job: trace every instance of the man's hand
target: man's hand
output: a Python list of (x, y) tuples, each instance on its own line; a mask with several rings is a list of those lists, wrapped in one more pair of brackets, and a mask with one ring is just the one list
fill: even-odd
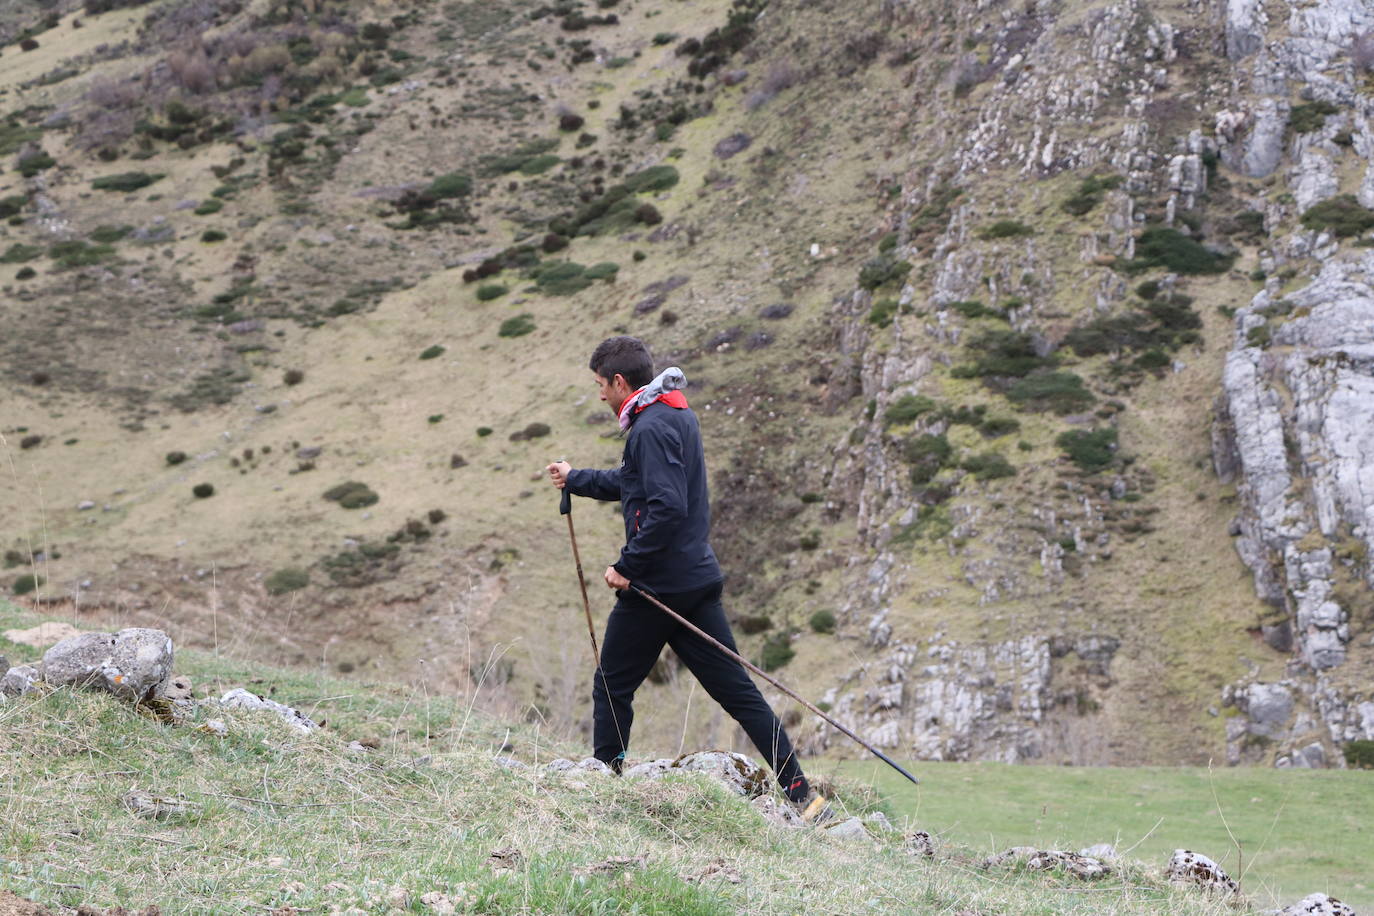
[(608, 566), (604, 575), (604, 579), (609, 588), (616, 590), (623, 590), (630, 587), (630, 581), (623, 576), (612, 566)]
[(556, 461), (548, 465), (546, 469), (550, 475), (552, 484), (555, 488), (562, 489), (566, 486), (567, 476), (571, 469), (570, 464), (564, 461)]

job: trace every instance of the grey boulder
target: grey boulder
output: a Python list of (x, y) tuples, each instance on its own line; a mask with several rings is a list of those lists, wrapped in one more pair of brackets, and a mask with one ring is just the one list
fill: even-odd
[(0, 679), (0, 696), (17, 697), (31, 693), (38, 678), (38, 670), (31, 666), (21, 665), (8, 668), (5, 673)]
[(1355, 911), (1348, 905), (1323, 893), (1318, 892), (1312, 894), (1300, 901), (1281, 910), (1279, 916), (1354, 916)]
[(319, 727), (315, 722), (294, 708), (252, 693), (243, 688), (236, 688), (225, 693), (220, 699), (220, 705), (226, 708), (256, 710), (267, 710), (274, 713), (290, 726), (303, 734), (307, 734)]
[(160, 692), (172, 672), (173, 643), (164, 631), (146, 628), (127, 628), (115, 633), (86, 633), (63, 640), (46, 651), (40, 669), (41, 679), (52, 686), (97, 687), (122, 699), (135, 702), (150, 700)]

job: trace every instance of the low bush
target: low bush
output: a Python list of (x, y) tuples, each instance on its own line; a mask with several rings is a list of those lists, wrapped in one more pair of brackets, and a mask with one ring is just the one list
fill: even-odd
[(1033, 339), (1028, 334), (1002, 329), (992, 329), (983, 332), (969, 343), (969, 349), (981, 354), (974, 364), (955, 367), (951, 374), (958, 378), (991, 377), (1018, 378), (1023, 377), (1038, 369), (1052, 364), (1052, 359), (1037, 354)]
[(1363, 207), (1353, 195), (1343, 194), (1317, 203), (1302, 214), (1300, 223), (1309, 230), (1328, 230), (1338, 237), (1345, 238), (1361, 234), (1374, 227), (1374, 210)]
[(1082, 216), (1094, 209), (1101, 202), (1104, 191), (1118, 187), (1124, 180), (1122, 176), (1092, 176), (1083, 180), (1074, 194), (1060, 205), (1063, 210), (1073, 215)]
[(1025, 224), (1015, 220), (1000, 220), (978, 231), (978, 238), (985, 240), (994, 240), (1029, 236), (1034, 234), (1034, 230)]
[(463, 197), (469, 195), (473, 189), (473, 181), (471, 177), (462, 173), (449, 173), (435, 178), (426, 189), (425, 193), (436, 199), (449, 199)]
[(0, 263), (21, 263), (36, 259), (44, 253), (41, 247), (15, 242), (11, 244), (0, 256)]
[(419, 356), (419, 360), (429, 360), (434, 359), (442, 355), (446, 350), (445, 346), (435, 344), (422, 351)]
[(135, 171), (100, 177), (92, 180), (91, 185), (93, 189), (120, 192), (131, 192), (150, 185), (163, 178), (164, 174), (152, 174)]
[(264, 586), (270, 595), (276, 596), (307, 587), (310, 583), (309, 570), (293, 567), (287, 567), (274, 572), (264, 580)]
[(783, 630), (769, 637), (763, 643), (760, 657), (759, 666), (766, 671), (776, 670), (788, 664), (795, 656), (795, 652), (791, 646), (791, 634)]
[(964, 458), (960, 463), (960, 467), (980, 479), (993, 479), (1014, 476), (1016, 472), (1014, 467), (999, 453), (990, 451)]
[(1118, 437), (1116, 428), (1107, 427), (1090, 431), (1080, 430), (1071, 430), (1060, 434), (1056, 439), (1056, 445), (1064, 450), (1065, 455), (1086, 473), (1095, 473), (1109, 467), (1114, 461), (1117, 448)]
[(1194, 239), (1173, 228), (1153, 227), (1145, 230), (1137, 241), (1134, 259), (1117, 261), (1115, 265), (1118, 269), (1128, 273), (1135, 273), (1158, 267), (1182, 274), (1215, 274), (1224, 272), (1230, 268), (1236, 257), (1235, 253), (1226, 253), (1209, 249)]
[(526, 159), (519, 167), (519, 173), (530, 176), (542, 174), (561, 162), (561, 158), (555, 154), (547, 153)]
[(14, 581), (12, 586), (12, 590), (15, 595), (24, 595), (33, 592), (44, 584), (46, 580), (42, 576), (29, 573), (17, 577)]
[(868, 322), (880, 328), (889, 327), (900, 309), (898, 299), (886, 298), (875, 302), (867, 317)]
[(216, 229), (207, 229), (201, 234), (200, 239), (203, 243), (215, 243), (223, 241), (227, 239), (227, 235), (224, 231)]
[(107, 245), (90, 245), (82, 240), (69, 240), (53, 244), (48, 250), (48, 254), (60, 268), (75, 268), (94, 265), (104, 261), (114, 254), (114, 249)]
[(586, 279), (594, 281), (601, 280), (614, 281), (619, 269), (618, 265), (612, 262), (600, 262), (586, 269), (583, 275)]
[(585, 276), (587, 267), (575, 262), (567, 261), (555, 261), (540, 265), (530, 273), (541, 292), (555, 296), (571, 295), (589, 287), (593, 281)]
[(540, 422), (531, 422), (524, 428), (511, 434), (508, 438), (512, 441), (522, 441), (545, 437), (551, 433), (551, 428), (548, 424)]
[(0, 219), (7, 219), (19, 215), (28, 202), (27, 195), (13, 195), (0, 198)]
[(16, 272), (15, 277), (16, 280), (22, 281), (30, 279), (37, 275), (34, 268), (26, 266)]
[(933, 399), (922, 395), (905, 394), (892, 403), (884, 412), (883, 423), (884, 428), (912, 422), (920, 416), (935, 409), (937, 405)]
[(357, 481), (348, 481), (324, 491), (323, 499), (338, 503), (343, 509), (354, 509), (369, 506), (378, 502), (380, 498), (378, 494), (365, 484)]
[(1336, 105), (1327, 101), (1317, 101), (1310, 103), (1295, 105), (1290, 112), (1288, 126), (1297, 134), (1307, 133), (1321, 129), (1325, 124), (1326, 117), (1338, 113), (1341, 109)]
[(822, 609), (814, 613), (809, 619), (809, 625), (813, 632), (820, 634), (829, 634), (834, 632), (837, 624), (836, 618), (832, 611)]
[(479, 286), (476, 292), (476, 298), (480, 301), (490, 301), (505, 295), (509, 292), (509, 287), (501, 284), (484, 284)]
[(291, 369), (285, 371), (283, 375), (283, 383), (288, 386), (294, 386), (303, 382), (305, 378), (304, 371), (297, 369)]
[(127, 225), (118, 226), (108, 225), (101, 225), (87, 235), (90, 240), (100, 244), (111, 244), (121, 240), (132, 232), (134, 227)]
[(890, 254), (884, 254), (867, 262), (861, 267), (858, 279), (859, 285), (866, 290), (873, 291), (882, 287), (900, 285), (912, 269), (912, 265), (908, 261), (899, 260)]
[(1088, 409), (1095, 401), (1095, 397), (1084, 387), (1082, 378), (1073, 373), (1061, 372), (1051, 372), (1027, 376), (1019, 381), (1008, 390), (1006, 397), (1028, 409), (1040, 411), (1050, 411), (1064, 415)]
[(978, 424), (978, 430), (984, 436), (990, 438), (996, 438), (1019, 431), (1021, 425), (1019, 421), (1013, 418), (990, 418)]
[(195, 497), (199, 499), (205, 499), (214, 495), (215, 489), (213, 485), (208, 483), (200, 483), (192, 487), (192, 492)]
[(224, 204), (222, 199), (212, 197), (204, 201), (192, 211), (197, 215), (211, 215), (219, 212), (223, 209)]
[(526, 335), (534, 331), (536, 327), (531, 314), (523, 313), (503, 321), (498, 330), (498, 337), (512, 338)]
[(170, 466), (178, 465), (184, 462), (188, 457), (186, 453), (178, 450), (168, 452), (165, 456), (165, 461)]
[(677, 169), (670, 165), (656, 165), (634, 173), (626, 178), (624, 184), (632, 193), (658, 192), (670, 189), (679, 183), (680, 175)]
[(56, 160), (43, 150), (38, 150), (20, 158), (18, 162), (18, 170), (25, 177), (32, 177), (44, 170), (56, 165)]
[(1342, 749), (1343, 755), (1348, 765), (1353, 768), (1364, 769), (1374, 769), (1374, 740), (1357, 739), (1347, 742)]
[(953, 453), (953, 448), (944, 435), (924, 434), (908, 440), (904, 443), (902, 453), (903, 459), (912, 466), (910, 473), (912, 482), (917, 485), (923, 485), (934, 479), (942, 469), (948, 465)]

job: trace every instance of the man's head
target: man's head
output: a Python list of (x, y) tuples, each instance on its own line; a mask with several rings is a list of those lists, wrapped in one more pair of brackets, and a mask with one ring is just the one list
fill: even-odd
[(648, 384), (654, 377), (652, 357), (645, 344), (637, 338), (626, 336), (617, 336), (605, 340), (596, 347), (590, 359), (590, 366), (599, 389), (601, 399), (617, 412), (626, 399), (636, 390)]

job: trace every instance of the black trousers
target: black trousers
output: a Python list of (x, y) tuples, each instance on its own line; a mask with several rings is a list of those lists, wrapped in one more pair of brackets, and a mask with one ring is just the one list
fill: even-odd
[[(608, 622), (601, 648), (601, 668), (594, 676), (594, 755), (607, 764), (627, 751), (633, 719), (632, 701), (636, 691), (650, 672), (665, 645), (669, 645), (710, 695), (740, 724), (762, 756), (767, 760), (788, 797), (805, 795), (807, 785), (783, 726), (743, 667), (635, 593), (622, 590)], [(655, 596), (669, 607), (731, 649), (737, 650), (721, 603), (722, 583), (691, 592)]]

